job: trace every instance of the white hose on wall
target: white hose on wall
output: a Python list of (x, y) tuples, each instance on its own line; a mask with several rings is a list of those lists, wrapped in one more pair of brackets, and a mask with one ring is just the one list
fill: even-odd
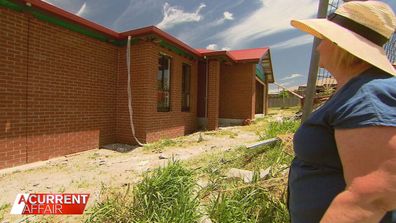
[(133, 136), (138, 145), (143, 146), (143, 144), (138, 140), (136, 136), (135, 131), (133, 120), (132, 98), (131, 87), (131, 78), (130, 59), (130, 54), (131, 40), (131, 36), (128, 36), (127, 47), (127, 64), (128, 82), (128, 103), (130, 119), (130, 124)]

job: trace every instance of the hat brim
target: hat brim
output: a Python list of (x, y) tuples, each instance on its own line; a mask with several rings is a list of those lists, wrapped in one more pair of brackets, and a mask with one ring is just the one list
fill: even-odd
[(341, 48), (347, 51), (357, 57), (363, 60), (384, 71), (396, 76), (396, 71), (392, 64), (387, 57), (383, 47), (377, 45), (365, 38), (341, 26), (326, 19), (308, 19), (306, 20), (292, 20), (291, 25), (295, 27), (320, 39), (326, 38), (335, 43)]

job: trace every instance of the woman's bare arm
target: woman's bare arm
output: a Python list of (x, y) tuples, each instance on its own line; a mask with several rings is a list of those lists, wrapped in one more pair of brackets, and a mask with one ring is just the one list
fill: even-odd
[(337, 196), (332, 202), (321, 221), (324, 223), (335, 222), (339, 223), (356, 222), (362, 223), (369, 222), (378, 223), (386, 212), (396, 208), (396, 127), (367, 127), (365, 128), (335, 130), (335, 137), (337, 144), (339, 154), (342, 162), (346, 184), (345, 190)]

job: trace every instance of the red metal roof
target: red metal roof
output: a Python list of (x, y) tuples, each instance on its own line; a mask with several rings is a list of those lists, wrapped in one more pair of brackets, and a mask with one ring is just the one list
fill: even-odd
[(121, 39), (127, 38), (128, 36), (132, 36), (132, 37), (136, 36), (140, 36), (148, 34), (155, 34), (168, 41), (179, 46), (192, 53), (193, 53), (198, 56), (201, 56), (201, 53), (195, 49), (189, 46), (188, 45), (169, 34), (154, 26), (148, 26), (150, 27), (146, 27), (129, 31), (118, 34)]
[(206, 53), (215, 52), (215, 50), (206, 49), (198, 48), (199, 49), (195, 49), (202, 54)]
[(174, 44), (191, 53), (197, 56), (201, 56), (201, 54), (193, 48), (179, 40), (167, 33), (161, 30), (154, 26), (147, 27), (133, 30), (121, 33), (116, 32), (112, 30), (90, 21), (75, 15), (71, 13), (59, 8), (55, 6), (40, 0), (20, 0), (25, 4), (39, 9), (71, 22), (78, 24), (101, 33), (118, 40), (126, 39), (129, 36), (135, 37), (138, 36), (150, 34), (154, 34), (173, 44)]
[(118, 38), (120, 34), (116, 32), (100, 25), (80, 17), (66, 11), (55, 6), (40, 0), (22, 0), (23, 4), (29, 5), (29, 4), (33, 7), (37, 8), (50, 13), (67, 20), (81, 25), (94, 30), (99, 31), (99, 32), (114, 38)]
[(234, 57), (227, 51), (219, 51), (204, 49), (197, 49), (198, 52), (201, 53), (202, 56), (223, 56), (229, 59), (234, 62), (236, 61)]
[(268, 48), (259, 48), (239, 50), (223, 51), (219, 51), (204, 49), (195, 49), (167, 33), (154, 26), (150, 26), (121, 33), (116, 32), (112, 30), (90, 21), (75, 15), (71, 13), (45, 2), (40, 0), (18, 0), (25, 4), (39, 9), (71, 22), (78, 24), (106, 35), (117, 40), (125, 39), (129, 36), (135, 37), (140, 36), (152, 34), (156, 35), (161, 38), (172, 43), (193, 54), (200, 57), (203, 56), (224, 56), (235, 62), (243, 61), (244, 62), (254, 62), (259, 60), (268, 50)]
[(238, 61), (256, 61), (260, 59), (268, 50), (268, 48), (252, 48), (252, 49), (234, 50), (229, 51), (230, 54)]
[(237, 62), (245, 62), (249, 61), (254, 62), (258, 61), (268, 50), (270, 48), (253, 48), (251, 49), (236, 50), (224, 51), (220, 51), (205, 49), (195, 49), (199, 52), (204, 56), (205, 56), (226, 55), (233, 60)]

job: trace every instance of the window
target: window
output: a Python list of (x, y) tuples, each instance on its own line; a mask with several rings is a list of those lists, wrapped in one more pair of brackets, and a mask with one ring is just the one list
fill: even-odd
[(181, 107), (182, 111), (190, 111), (190, 89), (191, 71), (191, 66), (187, 64), (183, 64), (182, 67), (182, 105)]
[(170, 111), (170, 89), (171, 67), (171, 59), (170, 57), (166, 55), (160, 54), (159, 57), (158, 67), (157, 82), (157, 111), (160, 112), (166, 112)]

